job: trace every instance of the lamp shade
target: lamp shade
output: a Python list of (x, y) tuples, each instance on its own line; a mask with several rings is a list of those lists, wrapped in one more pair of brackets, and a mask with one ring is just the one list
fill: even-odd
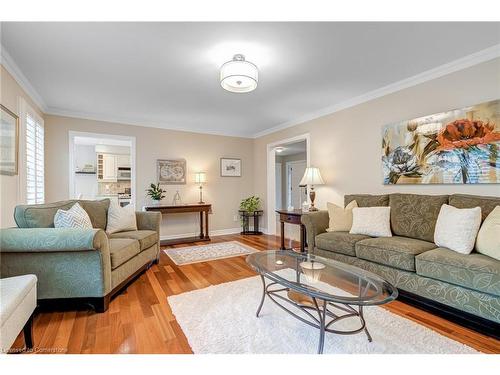
[(244, 55), (238, 54), (233, 57), (233, 60), (227, 62), (220, 67), (220, 81), (221, 85), (225, 90), (236, 93), (245, 93), (253, 91), (257, 87), (258, 79), (258, 69), (253, 63), (246, 61)]
[(306, 169), (303, 177), (299, 184), (300, 185), (320, 185), (324, 184), (324, 182), (322, 178), (318, 167), (307, 167)]
[(206, 181), (206, 173), (204, 172), (199, 172), (195, 173), (195, 182), (199, 184), (205, 183)]

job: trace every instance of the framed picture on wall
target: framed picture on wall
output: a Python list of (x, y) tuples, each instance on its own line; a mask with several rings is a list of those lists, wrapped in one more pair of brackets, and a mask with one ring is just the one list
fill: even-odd
[(160, 184), (171, 185), (177, 185), (186, 184), (186, 159), (174, 159), (172, 160), (157, 160), (157, 179)]
[(4, 106), (0, 104), (1, 108), (0, 127), (0, 174), (5, 175), (18, 175), (18, 159), (19, 137), (19, 119), (17, 115)]
[(231, 158), (220, 158), (221, 162), (220, 169), (221, 167), (221, 172), (220, 172), (222, 177), (241, 177), (241, 159)]

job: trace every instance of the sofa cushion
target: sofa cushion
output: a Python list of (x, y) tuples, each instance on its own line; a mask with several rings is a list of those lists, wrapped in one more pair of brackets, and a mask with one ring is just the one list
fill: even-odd
[(372, 238), (363, 240), (356, 243), (355, 249), (355, 253), (358, 258), (363, 259), (390, 266), (396, 268), (409, 271), (415, 271), (415, 256), (437, 247), (434, 243), (411, 238), (395, 236), (387, 238)]
[(14, 216), (16, 223), (19, 228), (45, 228), (54, 227), (54, 216), (59, 209), (66, 210), (70, 209), (77, 201), (87, 213), (91, 220), (93, 228), (105, 230), (107, 221), (107, 212), (110, 202), (109, 198), (97, 201), (83, 200), (68, 200), (45, 204), (27, 205), (19, 205), (15, 207)]
[(449, 197), (449, 204), (455, 207), (460, 208), (470, 208), (479, 207), (481, 208), (482, 220), (483, 220), (494, 210), (496, 206), (500, 205), (500, 197), (479, 196), (462, 194), (454, 194)]
[(434, 238), (434, 232), (437, 219), (442, 205), (448, 203), (448, 195), (440, 195), (436, 196), (430, 195), (404, 194), (391, 194), (389, 198), (389, 204), (391, 208), (391, 224), (393, 235), (414, 238), (426, 241), (433, 242)]
[(351, 195), (344, 195), (344, 206), (347, 206), (351, 201), (356, 200), (358, 207), (368, 207), (385, 206), (389, 206), (389, 195), (380, 195), (358, 194)]
[(133, 239), (119, 238), (114, 239), (110, 239), (109, 244), (110, 244), (111, 266), (113, 270), (115, 269), (135, 256), (140, 253), (140, 246), (138, 241)]
[(416, 256), (416, 270), (418, 275), (443, 281), (475, 290), (495, 295), (500, 297), (500, 261), (479, 253), (461, 254), (446, 248), (438, 248)]
[(351, 234), (348, 232), (326, 232), (328, 233), (323, 233), (316, 236), (315, 241), (316, 247), (321, 249), (348, 255), (355, 256), (355, 245), (358, 241), (370, 238), (369, 236), (357, 234)]
[(123, 238), (134, 239), (139, 241), (140, 247), (140, 251), (143, 251), (157, 243), (158, 237), (157, 232), (150, 230), (138, 230), (136, 231), (129, 231), (114, 233), (109, 235), (110, 238)]

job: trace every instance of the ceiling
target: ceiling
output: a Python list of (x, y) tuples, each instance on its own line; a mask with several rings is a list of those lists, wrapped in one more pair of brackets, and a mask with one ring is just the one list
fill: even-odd
[(300, 142), (289, 143), (277, 146), (275, 147), (282, 147), (283, 150), (280, 153), (276, 152), (276, 156), (287, 156), (299, 154), (306, 153), (307, 148), (306, 141), (298, 141)]
[[(197, 132), (253, 137), (336, 105), (466, 56), (500, 44), (500, 23), (335, 23), (331, 22), (273, 23), (9, 23), (2, 22), (1, 42), (11, 60), (41, 98), (45, 112), (49, 113)], [(244, 95), (225, 92), (219, 85), (218, 67), (237, 53), (242, 53), (259, 67), (259, 85), (255, 91)]]
[(129, 140), (116, 139), (108, 137), (102, 138), (98, 138), (86, 136), (74, 136), (74, 144), (79, 145), (93, 146), (97, 145), (120, 146), (127, 147), (131, 147), (131, 141)]

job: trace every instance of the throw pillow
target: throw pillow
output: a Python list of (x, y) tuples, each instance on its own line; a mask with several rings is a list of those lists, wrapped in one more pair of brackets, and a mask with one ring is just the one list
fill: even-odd
[(75, 203), (70, 209), (66, 210), (58, 209), (54, 217), (54, 228), (72, 228), (93, 229), (92, 225), (91, 220), (88, 214), (79, 204), (80, 203)]
[(480, 228), (477, 237), (475, 248), (477, 252), (489, 256), (498, 260), (500, 260), (500, 206), (496, 206), (490, 214), (486, 218)]
[(462, 254), (469, 254), (473, 249), (481, 222), (481, 207), (461, 209), (443, 203), (441, 207), (436, 224), (434, 235), (434, 241), (437, 246), (447, 248)]
[(328, 202), (327, 206), (329, 217), (329, 228), (325, 229), (329, 232), (350, 231), (352, 226), (353, 218), (352, 209), (358, 206), (355, 200), (349, 203), (345, 208), (338, 206), (333, 203)]
[(349, 233), (354, 234), (361, 234), (376, 237), (392, 237), (390, 225), (390, 207), (365, 207), (359, 208), (353, 208), (353, 221), (351, 229)]
[(108, 215), (106, 231), (109, 234), (125, 231), (133, 230), (137, 230), (137, 226), (136, 219), (135, 210), (134, 206), (130, 204), (122, 208), (117, 202), (113, 201), (110, 205), (108, 211)]

